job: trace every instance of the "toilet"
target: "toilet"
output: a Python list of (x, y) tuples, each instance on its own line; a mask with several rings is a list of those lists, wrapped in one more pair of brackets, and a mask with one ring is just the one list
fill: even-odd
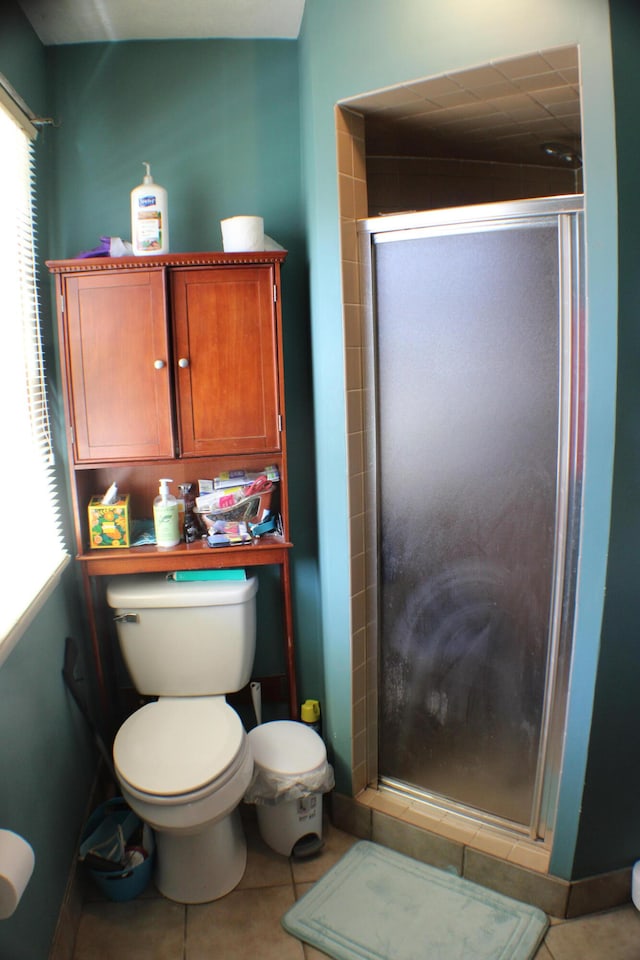
[(113, 748), (114, 766), (123, 796), (133, 811), (156, 831), (155, 885), (166, 898), (182, 903), (205, 903), (222, 897), (239, 883), (246, 867), (246, 845), (238, 807), (252, 776), (254, 764), (250, 742), (239, 716), (226, 701), (226, 694), (239, 690), (249, 682), (254, 660), (256, 627), (255, 600), (258, 580), (176, 581), (161, 573), (114, 577), (107, 586), (107, 602), (113, 610), (120, 648), (134, 686), (140, 694), (157, 698), (134, 712), (117, 731)]

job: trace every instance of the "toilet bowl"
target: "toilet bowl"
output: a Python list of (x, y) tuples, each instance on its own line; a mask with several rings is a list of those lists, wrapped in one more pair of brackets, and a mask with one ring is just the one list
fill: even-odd
[(113, 747), (114, 766), (123, 796), (134, 811), (156, 831), (156, 886), (163, 895), (180, 903), (205, 903), (226, 895), (240, 882), (246, 866), (246, 844), (239, 816), (239, 805), (252, 777), (254, 765), (251, 744), (239, 716), (226, 701), (225, 693), (239, 689), (248, 682), (255, 648), (255, 579), (234, 583), (169, 582), (164, 576), (119, 577), (107, 587), (107, 602), (113, 607), (121, 650), (138, 692), (159, 697), (134, 712), (117, 731)]
[(122, 794), (131, 808), (156, 831), (157, 861), (155, 884), (164, 897), (184, 903), (202, 903), (217, 899), (232, 890), (242, 878), (246, 864), (246, 845), (239, 821), (238, 806), (252, 776), (253, 758), (250, 744), (239, 717), (221, 697), (162, 698), (145, 706), (128, 718), (117, 733), (113, 747), (114, 763)]

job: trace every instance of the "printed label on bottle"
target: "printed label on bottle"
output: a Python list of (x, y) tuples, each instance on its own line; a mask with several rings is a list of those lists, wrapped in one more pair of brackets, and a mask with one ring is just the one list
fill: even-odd
[(162, 215), (160, 211), (146, 211), (137, 215), (137, 244), (140, 249), (147, 251), (159, 250), (162, 246)]
[(157, 546), (173, 546), (179, 542), (178, 512), (176, 508), (159, 505), (154, 507), (154, 518), (156, 537)]

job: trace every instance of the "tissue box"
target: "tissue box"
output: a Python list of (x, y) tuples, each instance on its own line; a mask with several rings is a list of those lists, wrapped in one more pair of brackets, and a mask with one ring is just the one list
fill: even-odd
[(108, 505), (102, 504), (102, 495), (92, 496), (88, 508), (89, 532), (90, 547), (94, 549), (109, 548), (126, 548), (130, 546), (130, 531), (129, 494), (120, 497), (114, 504)]

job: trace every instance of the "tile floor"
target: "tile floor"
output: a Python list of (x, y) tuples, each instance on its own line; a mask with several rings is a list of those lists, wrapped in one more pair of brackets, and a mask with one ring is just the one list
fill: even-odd
[[(151, 888), (136, 900), (121, 904), (105, 900), (95, 888), (87, 889), (73, 960), (213, 960), (322, 960), (325, 955), (286, 934), (280, 924), (280, 916), (344, 854), (357, 839), (326, 823), (324, 830), (324, 850), (316, 857), (306, 861), (292, 861), (271, 851), (261, 840), (251, 810), (245, 818), (249, 850), (246, 872), (239, 886), (224, 898), (211, 904), (185, 906), (168, 901)], [(630, 903), (617, 909), (568, 921), (553, 921), (535, 960), (640, 960), (640, 915)]]

